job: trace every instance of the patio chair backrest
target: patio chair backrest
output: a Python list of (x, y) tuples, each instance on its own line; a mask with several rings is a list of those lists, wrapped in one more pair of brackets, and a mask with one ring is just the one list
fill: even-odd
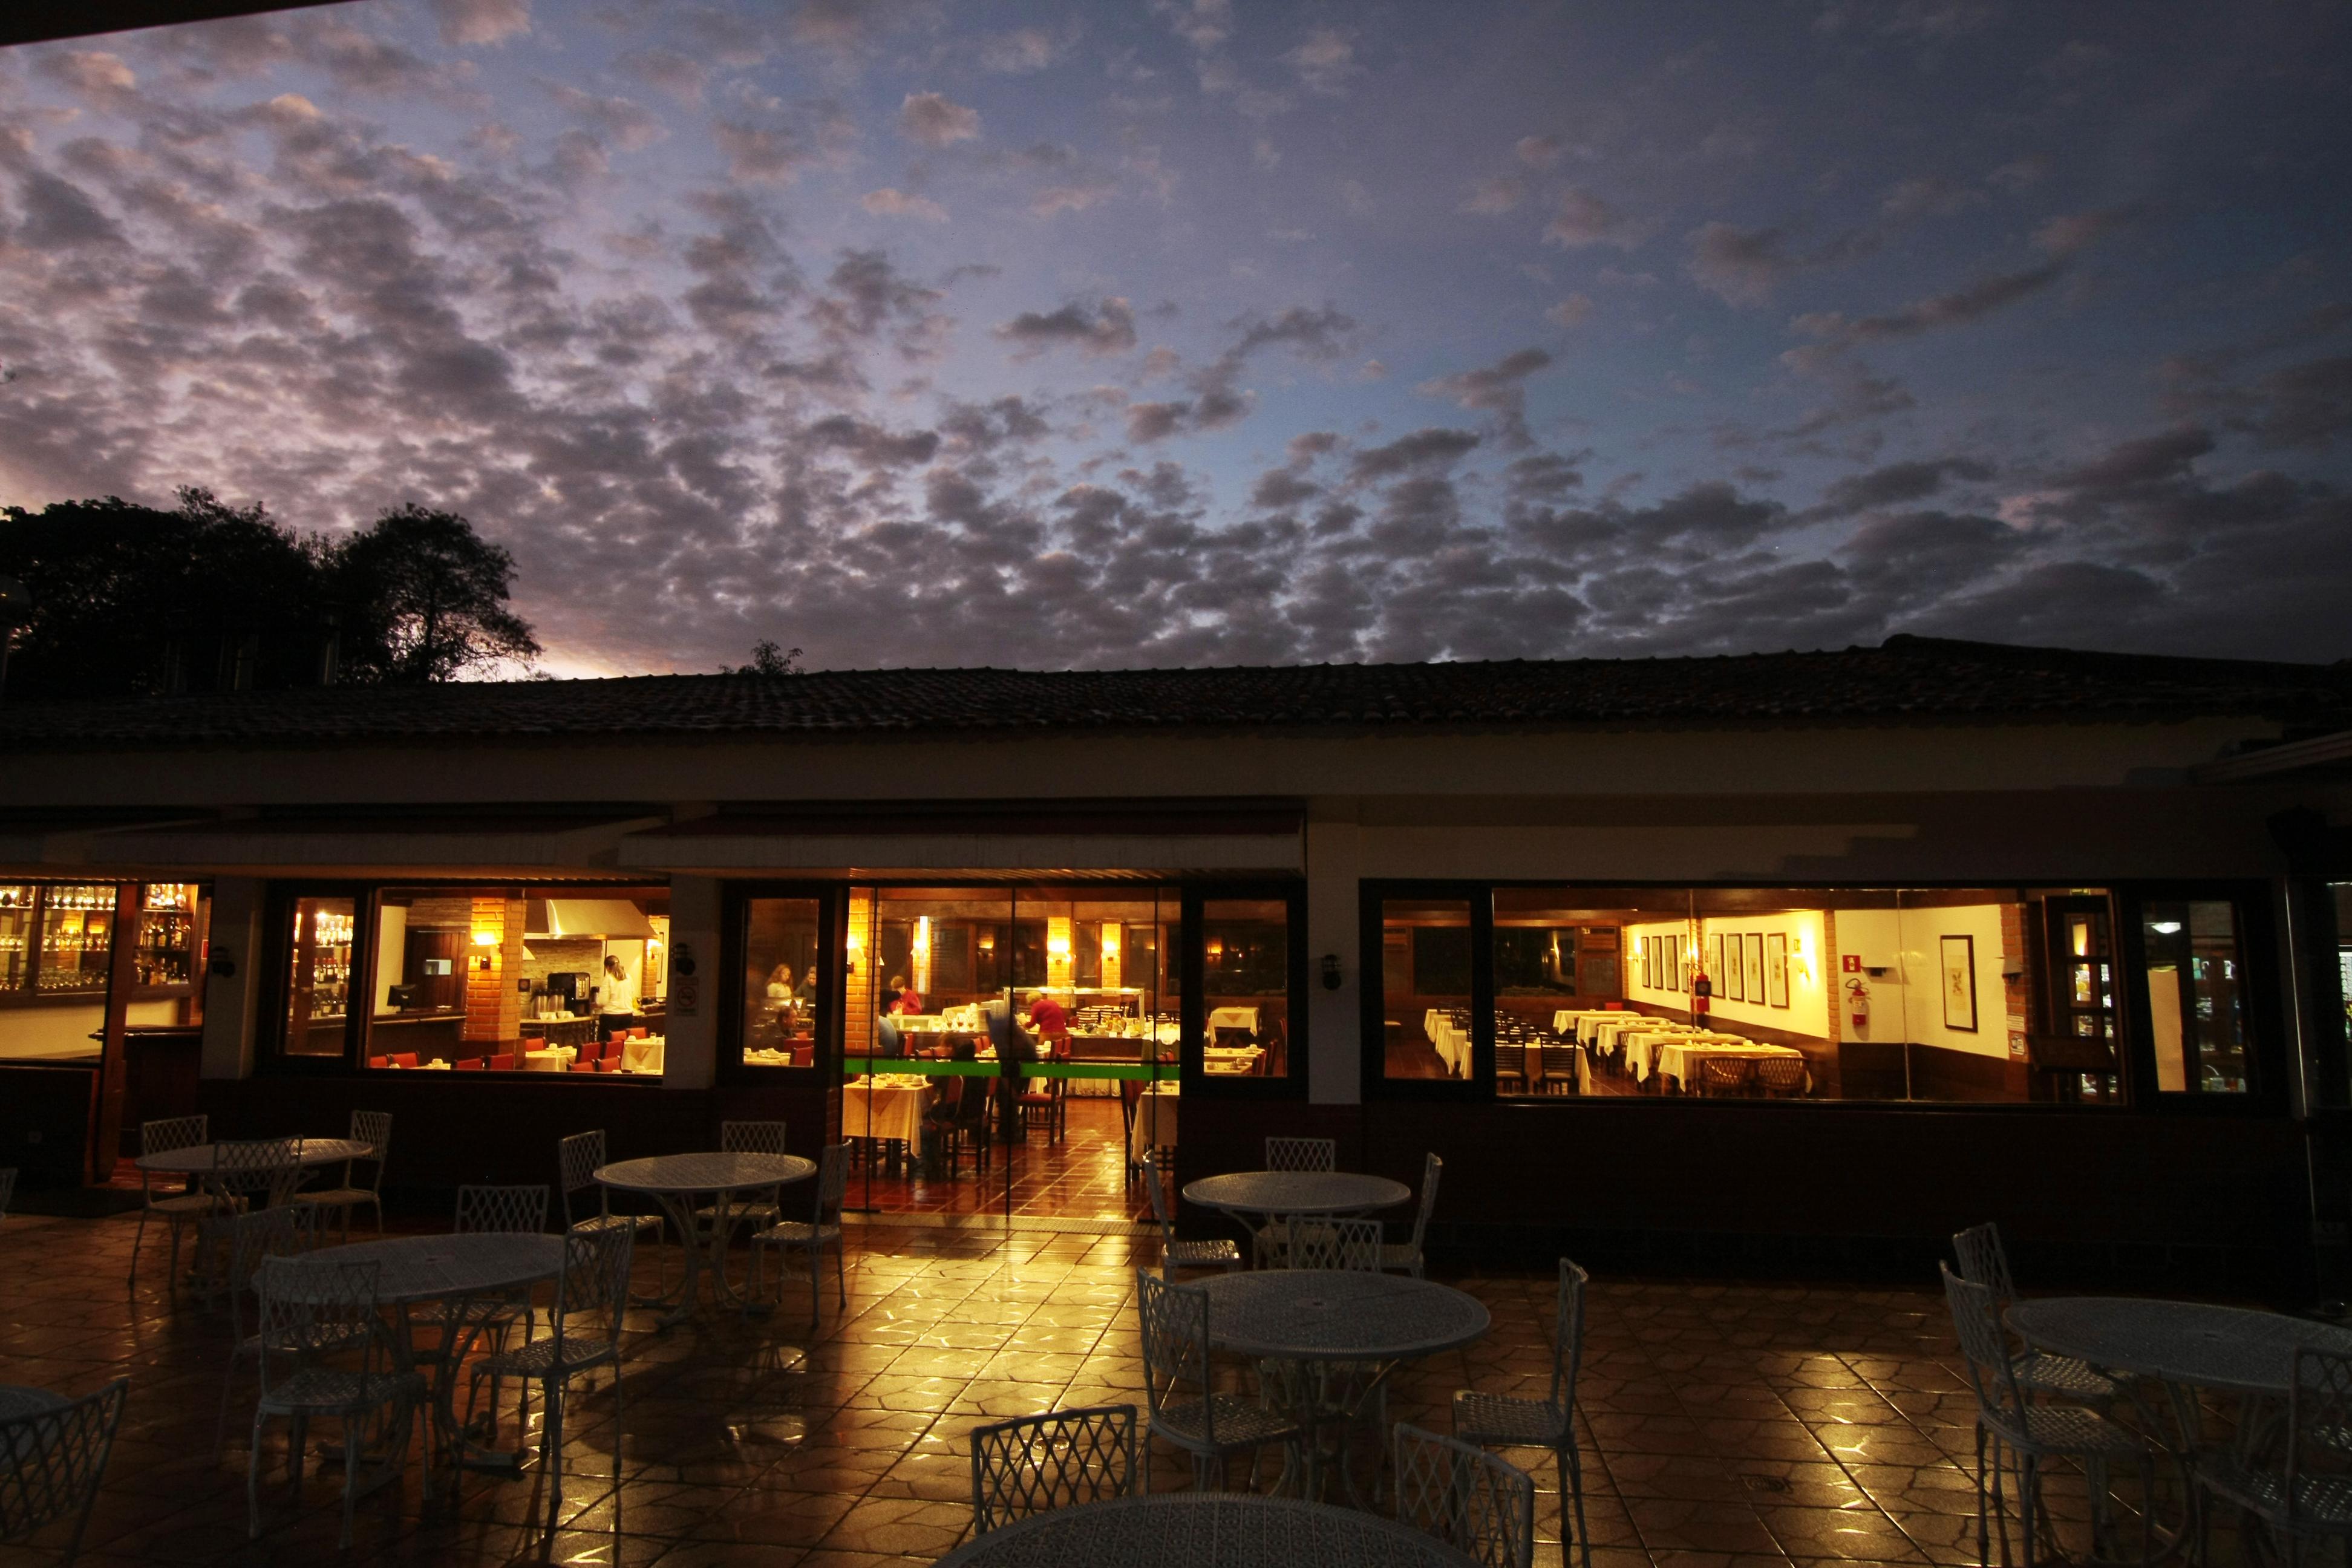
[(302, 1169), (296, 1152), (296, 1140), (281, 1139), (225, 1142), (215, 1144), (212, 1177), (213, 1189), (222, 1199), (264, 1198), (272, 1205), (287, 1202), (299, 1183)]
[(568, 1339), (582, 1342), (608, 1341), (617, 1346), (627, 1309), (630, 1271), (634, 1258), (635, 1230), (629, 1226), (614, 1226), (566, 1235), (563, 1271), (559, 1279), (551, 1321), (559, 1365), (563, 1360), (561, 1342)]
[(1377, 1272), (1381, 1267), (1383, 1228), (1378, 1219), (1334, 1218), (1318, 1215), (1290, 1215), (1286, 1222), (1287, 1243), (1283, 1255), (1285, 1267), (1295, 1269), (1317, 1269)]
[(1393, 1447), (1398, 1521), (1439, 1539), (1488, 1568), (1529, 1568), (1533, 1551), (1533, 1482), (1529, 1476), (1496, 1455), (1402, 1422), (1393, 1430)]
[(77, 1521), (64, 1554), (68, 1563), (76, 1556), (85, 1522), (104, 1473), (127, 1397), (129, 1380), (124, 1377), (85, 1397), (53, 1409), (0, 1420), (0, 1543), (21, 1542), (56, 1521), (73, 1517)]
[(470, 1184), (458, 1188), (453, 1229), (457, 1234), (489, 1233), (544, 1233), (550, 1194), (545, 1184), (506, 1185)]
[(1270, 1171), (1287, 1172), (1331, 1172), (1336, 1170), (1336, 1141), (1328, 1138), (1269, 1137), (1265, 1140), (1265, 1168)]
[(593, 1172), (607, 1163), (604, 1130), (599, 1129), (565, 1137), (559, 1142), (559, 1160), (564, 1217), (567, 1227), (574, 1221), (570, 1200), (572, 1194), (595, 1185)]
[(1564, 1257), (1559, 1260), (1555, 1320), (1553, 1373), (1548, 1404), (1564, 1418), (1571, 1415), (1580, 1368), (1585, 1294), (1590, 1279), (1587, 1270)]
[(1164, 1245), (1173, 1241), (1173, 1226), (1163, 1179), (1159, 1149), (1145, 1152), (1140, 1163), (1155, 1218), (1161, 1231)]
[(1419, 1205), (1412, 1235), (1412, 1246), (1417, 1250), (1423, 1247), (1440, 1186), (1444, 1165), (1443, 1159), (1433, 1152), (1425, 1155), (1423, 1178)]
[(146, 1156), (199, 1145), (209, 1142), (208, 1115), (199, 1114), (143, 1121), (140, 1130), (142, 1155)]
[(205, 1221), (206, 1230), (226, 1241), (227, 1267), (225, 1283), (230, 1307), (233, 1336), (243, 1340), (244, 1297), (255, 1289), (255, 1279), (265, 1258), (299, 1257), (310, 1248), (318, 1211), (313, 1205), (287, 1204), (223, 1215)]
[(1997, 1307), (2005, 1308), (2018, 1300), (2002, 1238), (1996, 1224), (1989, 1221), (1957, 1233), (1952, 1238), (1960, 1277), (1967, 1281), (1990, 1289)]
[(2289, 1440), (2283, 1446), (2283, 1495), (2286, 1504), (2289, 1537), (2297, 1534), (2296, 1518), (2318, 1489), (2304, 1480), (2307, 1470), (2339, 1487), (2345, 1471), (2347, 1434), (2352, 1434), (2352, 1357), (2305, 1346), (2294, 1352), (2289, 1394)]
[(786, 1153), (787, 1123), (782, 1121), (722, 1121), (719, 1149), (723, 1152), (782, 1155)]
[(1054, 1411), (978, 1426), (970, 1435), (974, 1535), (1031, 1514), (1129, 1495), (1133, 1491), (1137, 1457), (1137, 1409), (1132, 1404)]
[(370, 1144), (374, 1152), (368, 1157), (373, 1163), (373, 1176), (368, 1184), (371, 1190), (380, 1191), (388, 1157), (392, 1136), (393, 1114), (389, 1112), (355, 1110), (351, 1114), (350, 1135), (352, 1141)]
[(256, 1270), (255, 1286), (259, 1303), (259, 1383), (265, 1403), (274, 1384), (281, 1386), (319, 1357), (359, 1350), (362, 1374), (383, 1371), (390, 1363), (388, 1335), (378, 1310), (380, 1264), (340, 1262), (327, 1258), (266, 1258)]
[(1204, 1289), (1167, 1281), (1147, 1272), (1138, 1271), (1138, 1302), (1147, 1382), (1148, 1408), (1156, 1426), (1167, 1406), (1189, 1402), (1187, 1389), (1197, 1389), (1203, 1439), (1213, 1446), (1214, 1401), (1210, 1397), (1209, 1296)]
[(819, 1154), (817, 1181), (814, 1184), (814, 1223), (821, 1226), (838, 1222), (845, 1195), (851, 1146), (845, 1142), (825, 1147)]
[(2016, 1443), (2027, 1429), (2024, 1397), (2018, 1384), (2009, 1338), (2000, 1322), (1998, 1300), (1990, 1288), (1967, 1280), (1953, 1272), (1949, 1265), (1939, 1263), (1948, 1306), (1980, 1417), (2002, 1436)]

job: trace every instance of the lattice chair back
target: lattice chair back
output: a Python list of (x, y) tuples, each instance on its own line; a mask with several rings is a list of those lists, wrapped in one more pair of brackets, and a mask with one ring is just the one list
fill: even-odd
[(352, 1141), (371, 1145), (374, 1152), (368, 1157), (374, 1165), (373, 1180), (369, 1184), (372, 1190), (380, 1190), (392, 1141), (393, 1113), (383, 1111), (354, 1111), (351, 1114), (350, 1137)]
[(1412, 1247), (1417, 1254), (1423, 1246), (1428, 1225), (1433, 1213), (1440, 1185), (1444, 1166), (1443, 1159), (1433, 1152), (1425, 1155), (1423, 1180), (1411, 1240)]
[(265, 1200), (272, 1205), (288, 1202), (299, 1184), (302, 1170), (294, 1139), (225, 1142), (215, 1145), (212, 1181), (215, 1192), (223, 1199)]
[(787, 1122), (781, 1121), (722, 1121), (719, 1148), (722, 1152), (782, 1155), (786, 1153)]
[(1160, 1159), (1160, 1150), (1153, 1149), (1146, 1152), (1140, 1162), (1155, 1219), (1161, 1231), (1164, 1245), (1172, 1243), (1174, 1237), (1172, 1215), (1170, 1210)]
[(1960, 1277), (1967, 1281), (1990, 1289), (1997, 1306), (2003, 1307), (2018, 1300), (2001, 1236), (1995, 1223), (1988, 1222), (1957, 1233), (1952, 1239)]
[(1284, 1262), (1288, 1268), (1378, 1272), (1381, 1265), (1383, 1235), (1381, 1221), (1370, 1219), (1293, 1215), (1286, 1220), (1287, 1243)]
[(584, 1342), (609, 1342), (617, 1346), (625, 1317), (635, 1240), (632, 1227), (613, 1226), (567, 1235), (563, 1272), (559, 1279), (551, 1320), (553, 1337), (559, 1342), (554, 1364), (563, 1364), (561, 1342), (568, 1339)]
[(1328, 1138), (1269, 1137), (1265, 1140), (1265, 1169), (1280, 1172), (1333, 1172), (1336, 1168), (1336, 1140)]
[(1584, 1319), (1585, 1292), (1591, 1279), (1585, 1268), (1564, 1258), (1559, 1260), (1555, 1323), (1553, 1374), (1548, 1403), (1564, 1422), (1570, 1415), (1580, 1368)]
[(2025, 1399), (2017, 1381), (2008, 1337), (2000, 1322), (1998, 1300), (1990, 1289), (1956, 1275), (1948, 1264), (1939, 1264), (1957, 1336), (1981, 1415), (2013, 1436), (2026, 1431)]
[(358, 1350), (362, 1357), (354, 1383), (389, 1372), (392, 1359), (389, 1338), (378, 1310), (380, 1264), (342, 1262), (323, 1258), (271, 1258), (262, 1260), (254, 1279), (259, 1307), (259, 1384), (265, 1406), (274, 1386), (284, 1388), (323, 1357)]
[[(1205, 1290), (1166, 1281), (1149, 1273), (1138, 1271), (1138, 1298), (1149, 1410), (1156, 1425), (1171, 1407), (1183, 1407), (1188, 1417), (1197, 1408), (1204, 1440), (1213, 1446), (1213, 1401), (1210, 1390), (1209, 1296)], [(1198, 1407), (1187, 1389), (1197, 1389)]]
[(1795, 1058), (1768, 1058), (1758, 1060), (1755, 1065), (1755, 1078), (1758, 1088), (1768, 1094), (1790, 1094), (1802, 1090), (1809, 1067), (1803, 1059)]
[(1055, 1411), (975, 1427), (970, 1435), (974, 1535), (1031, 1514), (1129, 1495), (1134, 1490), (1137, 1458), (1137, 1409), (1132, 1404)]
[(57, 1408), (0, 1420), (0, 1543), (21, 1542), (56, 1521), (70, 1518), (76, 1520), (63, 1559), (72, 1563), (106, 1468), (128, 1394), (129, 1379), (117, 1379), (96, 1393)]
[(837, 1224), (845, 1197), (850, 1146), (846, 1142), (827, 1146), (821, 1152), (815, 1191), (814, 1221), (818, 1225)]
[(458, 1189), (453, 1228), (457, 1234), (492, 1233), (540, 1234), (545, 1232), (550, 1194), (545, 1184), (508, 1185), (465, 1184)]
[(195, 1115), (142, 1121), (140, 1130), (142, 1157), (204, 1144), (209, 1141), (208, 1115)]
[(1402, 1422), (1393, 1430), (1393, 1447), (1398, 1521), (1443, 1541), (1488, 1568), (1529, 1568), (1533, 1552), (1533, 1484), (1530, 1477), (1500, 1457)]
[[(567, 1230), (576, 1221), (572, 1204), (572, 1194), (597, 1185), (593, 1173), (607, 1163), (605, 1131), (599, 1129), (565, 1137), (559, 1142), (559, 1155), (563, 1215)], [(597, 1212), (604, 1212), (601, 1202)]]
[(2294, 1352), (2289, 1389), (2289, 1441), (2284, 1445), (2284, 1495), (2289, 1538), (2296, 1536), (2303, 1514), (2316, 1513), (2313, 1527), (2341, 1531), (2352, 1508), (2345, 1485), (2347, 1440), (2352, 1438), (2352, 1358), (2305, 1346)]
[(206, 1234), (219, 1237), (226, 1243), (226, 1268), (225, 1282), (230, 1306), (233, 1336), (241, 1341), (244, 1337), (244, 1297), (255, 1289), (256, 1278), (264, 1261), (275, 1258), (295, 1258), (308, 1250), (313, 1238), (316, 1211), (307, 1205), (283, 1205), (273, 1207), (224, 1215), (205, 1222)]

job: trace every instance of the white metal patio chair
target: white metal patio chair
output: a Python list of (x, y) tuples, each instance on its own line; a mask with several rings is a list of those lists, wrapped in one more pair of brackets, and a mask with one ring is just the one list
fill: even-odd
[(1336, 1139), (1269, 1136), (1265, 1141), (1265, 1158), (1266, 1170), (1283, 1172), (1333, 1172), (1336, 1168)]
[[(171, 1249), (167, 1276), (167, 1297), (177, 1292), (179, 1247), (184, 1227), (214, 1213), (217, 1201), (198, 1178), (190, 1177), (180, 1193), (159, 1194), (154, 1187), (155, 1176), (142, 1168), (141, 1172), (142, 1204), (131, 1258), (129, 1289), (135, 1292), (137, 1266), (145, 1226), (151, 1218), (159, 1219), (169, 1227)], [(142, 1159), (209, 1142), (208, 1116), (199, 1115), (142, 1121), (140, 1131)]]
[(299, 1257), (311, 1247), (316, 1213), (289, 1204), (274, 1207), (222, 1214), (201, 1222), (200, 1235), (225, 1258), (224, 1290), (229, 1309), (232, 1337), (214, 1445), (216, 1452), (226, 1436), (226, 1424), (241, 1363), (259, 1358), (258, 1304), (248, 1310), (246, 1300), (255, 1292), (257, 1275), (265, 1258)]
[(1292, 1215), (1286, 1218), (1286, 1242), (1280, 1267), (1295, 1269), (1321, 1269), (1381, 1272), (1383, 1247), (1381, 1222), (1368, 1218), (1336, 1218), (1319, 1215)]
[[(812, 1294), (812, 1330), (822, 1326), (821, 1262), (824, 1250), (829, 1246), (835, 1255), (837, 1296), (840, 1306), (845, 1310), (845, 1251), (841, 1212), (845, 1193), (850, 1145), (845, 1142), (827, 1146), (820, 1154), (812, 1215), (808, 1221), (782, 1220), (751, 1237), (751, 1270), (745, 1298), (746, 1312), (757, 1295), (766, 1249), (800, 1249), (806, 1252)], [(780, 1260), (778, 1295), (781, 1300), (785, 1268)]]
[[(1571, 1543), (1580, 1546), (1585, 1568), (1591, 1566), (1591, 1543), (1585, 1521), (1580, 1460), (1575, 1426), (1577, 1381), (1580, 1370), (1584, 1293), (1590, 1275), (1569, 1258), (1559, 1259), (1551, 1383), (1548, 1395), (1540, 1400), (1457, 1391), (1453, 1405), (1454, 1436), (1480, 1447), (1526, 1447), (1549, 1448), (1555, 1456), (1561, 1500), (1563, 1560)], [(1568, 1527), (1571, 1508), (1574, 1519), (1573, 1542)]]
[(1137, 1408), (1131, 1404), (1053, 1411), (977, 1426), (971, 1432), (971, 1461), (974, 1536), (1035, 1513), (1132, 1494), (1138, 1489)]
[[(784, 1155), (787, 1152), (787, 1122), (780, 1121), (722, 1121), (719, 1146), (720, 1152)], [(730, 1225), (748, 1224), (756, 1229), (772, 1226), (781, 1220), (781, 1186), (737, 1194), (726, 1218)], [(717, 1203), (697, 1205), (693, 1212), (699, 1235), (708, 1239), (721, 1220)]]
[[(531, 1340), (537, 1320), (531, 1289), (523, 1286), (501, 1299), (477, 1299), (467, 1301), (462, 1320), (452, 1312), (453, 1302), (426, 1301), (406, 1308), (406, 1320), (412, 1329), (429, 1326), (440, 1329), (441, 1342), (429, 1349), (416, 1350), (412, 1337), (411, 1359), (426, 1365), (445, 1359), (469, 1322), (490, 1335), (493, 1352), (504, 1350), (506, 1334), (520, 1315), (524, 1324), (523, 1340)], [(458, 1188), (453, 1220), (453, 1234), (544, 1234), (551, 1193), (545, 1184), (467, 1184)], [(499, 1392), (494, 1381), (490, 1395), (495, 1408)]]
[[(293, 1202), (322, 1211), (332, 1210), (341, 1213), (341, 1239), (349, 1242), (352, 1210), (364, 1205), (376, 1212), (380, 1236), (383, 1230), (381, 1188), (389, 1154), (393, 1118), (389, 1112), (354, 1110), (350, 1117), (350, 1140), (372, 1146), (372, 1155), (344, 1163), (342, 1184), (332, 1188), (295, 1193)], [(362, 1163), (372, 1164), (372, 1175), (363, 1185), (354, 1178), (354, 1167)]]
[[(2284, 1430), (2275, 1446), (2276, 1464), (2254, 1466), (2233, 1455), (2200, 1458), (2195, 1468), (2200, 1490), (2262, 1520), (2283, 1541), (2287, 1568), (2296, 1568), (2307, 1542), (2333, 1535), (2352, 1540), (2352, 1466), (2347, 1466), (2347, 1434), (2352, 1432), (2352, 1358), (2303, 1347), (2293, 1357)], [(2193, 1562), (2209, 1562), (2204, 1527), (2209, 1510), (2200, 1509)]]
[(1256, 1399), (1215, 1391), (1212, 1382), (1208, 1292), (1200, 1289), (1174, 1284), (1139, 1270), (1137, 1283), (1150, 1432), (1192, 1456), (1195, 1486), (1203, 1489), (1221, 1479), (1227, 1457), (1246, 1452), (1253, 1458), (1252, 1480), (1255, 1485), (1257, 1455), (1267, 1444), (1282, 1444), (1292, 1471), (1300, 1471), (1302, 1429), (1297, 1422)]
[[(2105, 1409), (2125, 1392), (2116, 1381), (2076, 1358), (2051, 1354), (2028, 1348), (2012, 1357), (2017, 1384), (2027, 1391)], [(1952, 1239), (1961, 1279), (1991, 1290), (1998, 1316), (2019, 1300), (2000, 1231), (1995, 1224), (1989, 1222), (1957, 1233)]]
[(1434, 1207), (1444, 1162), (1433, 1152), (1425, 1155), (1423, 1181), (1410, 1241), (1382, 1246), (1380, 1267), (1384, 1271), (1405, 1271), (1417, 1279), (1423, 1277), (1425, 1266), (1424, 1247), (1427, 1227)]
[(48, 1409), (0, 1419), (0, 1545), (24, 1544), (52, 1524), (69, 1519), (74, 1521), (61, 1552), (64, 1564), (74, 1563), (108, 1463), (128, 1394), (129, 1379), (121, 1377), (89, 1396)]
[(1394, 1428), (1392, 1443), (1396, 1493), (1396, 1519), (1440, 1540), (1488, 1568), (1531, 1568), (1534, 1542), (1534, 1487), (1530, 1476), (1507, 1461), (1465, 1442), (1401, 1423)]
[(1237, 1243), (1229, 1238), (1186, 1240), (1176, 1237), (1158, 1150), (1147, 1151), (1140, 1163), (1155, 1217), (1162, 1237), (1161, 1271), (1163, 1278), (1173, 1279), (1175, 1269), (1190, 1268), (1219, 1268), (1230, 1272), (1240, 1268), (1242, 1261)]

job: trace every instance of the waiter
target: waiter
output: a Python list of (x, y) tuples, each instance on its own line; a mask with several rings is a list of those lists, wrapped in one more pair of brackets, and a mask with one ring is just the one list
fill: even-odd
[(604, 958), (604, 972), (596, 991), (599, 1021), (600, 1037), (607, 1039), (614, 1033), (624, 1033), (633, 1026), (637, 1001), (634, 983), (618, 958), (609, 953)]

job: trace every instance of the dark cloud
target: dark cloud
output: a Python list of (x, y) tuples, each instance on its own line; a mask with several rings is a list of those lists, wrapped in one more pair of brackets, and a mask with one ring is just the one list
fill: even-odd
[(1969, 324), (2040, 292), (2065, 274), (2067, 262), (2061, 260), (2013, 272), (1989, 276), (1956, 290), (1928, 298), (1887, 314), (1851, 319), (1835, 312), (1811, 313), (1798, 317), (1792, 326), (1808, 335), (1832, 342), (1864, 342), (1906, 337), (1942, 328)]
[(1350, 465), (1350, 479), (1357, 482), (1391, 478), (1418, 470), (1446, 468), (1462, 459), (1480, 445), (1482, 438), (1473, 431), (1429, 426), (1381, 446), (1357, 453)]
[(1049, 312), (1024, 312), (993, 329), (995, 337), (1014, 346), (1017, 354), (1026, 357), (1056, 347), (1076, 347), (1091, 354), (1122, 353), (1133, 350), (1137, 341), (1133, 309), (1125, 298), (1109, 297), (1089, 301), (1073, 301)]
[(1538, 347), (1516, 351), (1490, 365), (1431, 380), (1419, 388), (1423, 394), (1448, 398), (1465, 409), (1495, 415), (1502, 445), (1521, 449), (1533, 444), (1525, 420), (1526, 380), (1552, 365), (1552, 355)]
[(1825, 492), (1816, 515), (1839, 516), (1896, 506), (1934, 496), (1954, 479), (1982, 481), (1993, 478), (1991, 465), (1967, 457), (1897, 462), (1833, 481)]

